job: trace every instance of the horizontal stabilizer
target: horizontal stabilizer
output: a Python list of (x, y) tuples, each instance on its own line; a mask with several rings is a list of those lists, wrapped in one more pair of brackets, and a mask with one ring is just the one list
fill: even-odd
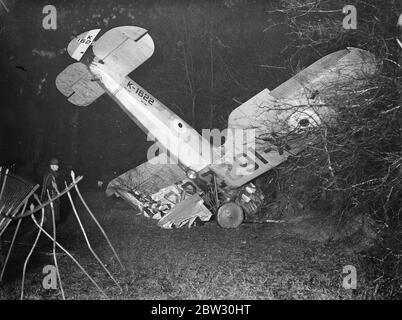
[(84, 64), (78, 62), (70, 65), (59, 74), (56, 79), (56, 86), (61, 93), (67, 97), (69, 102), (79, 106), (86, 106), (90, 104), (94, 101), (105, 92), (104, 90), (94, 78), (88, 69)]
[(104, 67), (120, 77), (124, 77), (130, 73), (151, 57), (154, 51), (154, 43), (147, 30), (139, 27), (131, 26), (124, 26), (111, 29), (101, 36), (93, 45), (93, 52), (98, 59), (102, 60)]

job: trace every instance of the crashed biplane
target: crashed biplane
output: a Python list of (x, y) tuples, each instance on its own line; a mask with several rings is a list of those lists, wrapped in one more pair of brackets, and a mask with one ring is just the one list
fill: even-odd
[[(159, 220), (158, 225), (165, 228), (178, 227), (187, 224), (191, 226), (195, 220), (208, 221), (214, 213), (220, 226), (227, 228), (237, 228), (244, 219), (250, 219), (256, 215), (263, 201), (262, 193), (253, 182), (257, 177), (282, 163), (291, 155), (295, 155), (308, 144), (310, 139), (299, 135), (330, 120), (335, 111), (329, 105), (330, 98), (350, 93), (350, 88), (357, 88), (363, 85), (367, 75), (371, 75), (377, 70), (374, 56), (368, 52), (357, 48), (348, 48), (325, 56), (273, 90), (265, 89), (237, 108), (230, 114), (224, 144), (215, 146), (128, 76), (135, 69), (151, 57), (154, 51), (154, 43), (147, 30), (133, 26), (122, 26), (111, 29), (95, 40), (101, 29), (96, 29), (80, 34), (69, 43), (67, 50), (71, 57), (78, 61), (70, 65), (56, 77), (56, 86), (73, 104), (86, 107), (105, 92), (120, 106), (125, 113), (158, 143), (162, 152), (143, 164), (110, 181), (106, 191), (107, 195), (118, 195), (140, 209), (146, 215)], [(274, 143), (278, 138), (290, 133), (295, 134), (300, 138), (288, 141), (283, 148)]]

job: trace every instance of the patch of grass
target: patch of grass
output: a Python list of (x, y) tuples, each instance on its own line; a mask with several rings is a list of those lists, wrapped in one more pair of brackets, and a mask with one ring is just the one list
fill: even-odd
[[(358, 299), (363, 297), (358, 292), (353, 294), (342, 288), (342, 266), (352, 264), (359, 269), (356, 257), (339, 245), (305, 241), (300, 239), (290, 231), (287, 225), (262, 225), (244, 224), (239, 229), (229, 230), (220, 229), (215, 223), (208, 223), (201, 227), (166, 230), (157, 227), (155, 221), (139, 216), (131, 209), (104, 207), (104, 194), (93, 194), (88, 197), (90, 205), (108, 234), (127, 270), (120, 269), (105, 241), (101, 239), (94, 225), (83, 215), (83, 220), (96, 251), (118, 280), (123, 289), (122, 294), (91, 255), (79, 233), (77, 222), (70, 216), (59, 232), (59, 238), (106, 292), (111, 299), (293, 299)], [(67, 299), (105, 299), (100, 293), (67, 256), (61, 255), (58, 261), (64, 288)], [(61, 299), (61, 294), (51, 294), (42, 288), (42, 266), (40, 262), (35, 267), (30, 269), (27, 275), (26, 299)], [(1, 288), (0, 299), (19, 299), (20, 279), (16, 279)]]

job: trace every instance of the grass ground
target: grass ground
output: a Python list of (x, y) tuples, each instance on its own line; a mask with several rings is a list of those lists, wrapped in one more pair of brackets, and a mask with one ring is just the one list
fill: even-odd
[[(84, 193), (84, 195), (115, 247), (127, 270), (121, 270), (106, 243), (91, 221), (84, 214), (83, 208), (79, 207), (93, 247), (115, 276), (122, 287), (124, 292), (120, 292), (89, 252), (74, 216), (72, 213), (59, 230), (58, 239), (84, 266), (105, 291), (111, 299), (355, 299), (364, 298), (362, 291), (345, 290), (342, 286), (342, 268), (346, 265), (358, 265), (357, 257), (342, 245), (303, 240), (286, 224), (243, 224), (238, 229), (228, 230), (222, 229), (212, 222), (197, 227), (168, 230), (160, 229), (155, 221), (139, 215), (119, 200), (106, 199), (102, 193)], [(67, 299), (105, 299), (102, 295), (67, 256), (59, 254), (58, 259), (63, 285)], [(39, 247), (27, 275), (25, 299), (61, 299), (60, 293), (56, 292), (52, 294), (42, 288), (42, 266), (52, 263), (52, 257), (44, 254), (43, 249)], [(14, 275), (9, 275), (6, 282), (0, 290), (0, 299), (18, 299), (20, 290), (20, 265), (15, 263), (12, 267)]]

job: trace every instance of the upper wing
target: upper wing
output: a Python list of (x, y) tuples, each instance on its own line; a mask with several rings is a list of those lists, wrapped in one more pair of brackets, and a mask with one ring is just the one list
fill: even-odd
[(190, 227), (197, 217), (203, 221), (208, 221), (212, 215), (208, 209), (203, 205), (203, 201), (197, 193), (198, 189), (192, 182), (187, 179), (182, 169), (176, 164), (169, 164), (157, 163), (166, 155), (162, 154), (150, 160), (112, 180), (108, 185), (106, 192), (108, 196), (115, 194), (119, 195), (131, 205), (142, 210), (147, 217), (151, 216), (156, 219), (160, 219), (158, 225), (164, 228), (181, 227), (187, 223)]
[[(237, 108), (230, 114), (228, 124), (228, 136), (224, 145), (222, 153), (227, 155), (221, 163), (211, 165), (211, 169), (216, 172), (230, 187), (238, 187), (285, 161), (289, 155), (299, 153), (309, 141), (305, 137), (295, 136), (289, 139), (290, 134), (303, 132), (306, 127), (313, 127), (330, 120), (335, 111), (328, 103), (331, 97), (343, 94), (351, 94), (349, 88), (355, 89), (364, 86), (367, 82), (367, 76), (375, 73), (377, 68), (374, 56), (366, 51), (354, 48), (348, 48), (325, 56), (273, 90), (271, 91), (265, 89)], [(245, 139), (240, 131), (254, 129), (253, 137)], [(281, 137), (287, 137), (285, 149), (278, 146), (281, 142)]]
[(315, 112), (311, 112), (312, 107), (307, 104), (294, 108), (284, 104), (279, 104), (277, 100), (271, 95), (269, 89), (265, 89), (259, 93), (233, 111), (229, 117), (227, 134), (225, 142), (221, 147), (222, 159), (218, 162), (210, 165), (210, 169), (216, 173), (220, 179), (224, 181), (226, 185), (233, 188), (237, 188), (252, 180), (267, 171), (277, 166), (288, 158), (292, 154), (298, 153), (301, 150), (300, 145), (292, 145), (286, 150), (282, 150), (277, 147), (275, 141), (267, 141), (266, 137), (270, 138), (270, 134), (274, 132), (283, 133), (284, 129), (292, 130), (304, 119), (308, 119), (309, 123), (313, 124), (317, 117)]

